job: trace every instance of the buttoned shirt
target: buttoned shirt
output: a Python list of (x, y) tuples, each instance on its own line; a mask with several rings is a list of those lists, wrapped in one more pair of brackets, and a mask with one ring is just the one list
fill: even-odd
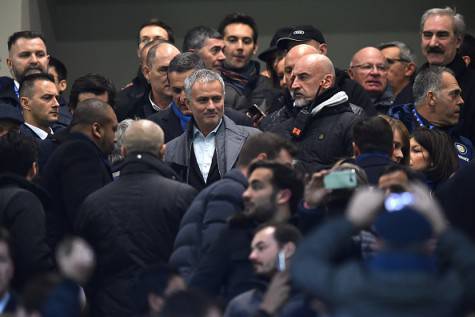
[(204, 180), (206, 182), (207, 180), (216, 146), (215, 143), (216, 135), (217, 131), (222, 123), (222, 118), (217, 126), (205, 137), (201, 131), (195, 126), (193, 128), (193, 148), (197, 163)]
[(168, 109), (170, 107), (171, 103), (165, 108), (161, 108), (159, 105), (155, 104), (152, 98), (152, 92), (150, 92), (149, 95), (149, 100), (151, 105), (154, 110), (158, 112), (161, 111)]

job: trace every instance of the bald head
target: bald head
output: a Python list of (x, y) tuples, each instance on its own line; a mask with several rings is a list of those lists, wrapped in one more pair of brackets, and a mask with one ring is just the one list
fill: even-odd
[(383, 93), (387, 85), (387, 63), (385, 58), (381, 51), (374, 47), (365, 47), (356, 52), (352, 58), (348, 72), (350, 78), (359, 83), (365, 90), (371, 94), (378, 95)]
[(156, 45), (152, 45), (149, 50), (147, 54), (147, 66), (153, 67), (155, 62), (162, 62), (163, 59), (163, 64), (168, 65), (173, 58), (181, 52), (173, 45), (165, 41), (159, 41)]
[(308, 54), (300, 58), (295, 65), (292, 74), (292, 81), (290, 89), (291, 94), (294, 100), (294, 105), (298, 107), (308, 106), (317, 96), (334, 86), (335, 80), (335, 72), (333, 64), (329, 58), (324, 55), (312, 53), (314, 54)]
[(159, 158), (161, 157), (161, 152), (164, 142), (164, 133), (160, 126), (153, 122), (148, 120), (139, 120), (137, 121), (133, 121), (124, 133), (122, 137), (124, 156), (131, 153), (149, 153)]
[(284, 66), (284, 75), (286, 83), (290, 90), (291, 84), (291, 74), (294, 67), (297, 61), (302, 57), (309, 54), (320, 54), (319, 50), (312, 46), (307, 44), (301, 44), (293, 47), (289, 50), (285, 57)]

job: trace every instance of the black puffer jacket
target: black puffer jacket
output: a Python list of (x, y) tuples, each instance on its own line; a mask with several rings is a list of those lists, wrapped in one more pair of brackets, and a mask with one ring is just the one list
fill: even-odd
[(149, 154), (143, 153), (131, 153), (125, 160), (121, 169), (120, 177), (110, 184), (88, 196), (78, 214), (76, 231), (91, 244), (97, 256), (97, 267), (86, 293), (91, 304), (91, 316), (125, 316), (131, 316), (134, 304), (132, 293), (136, 275), (143, 269), (154, 264), (167, 262), (172, 251), (174, 241), (181, 218), (197, 192), (189, 186), (168, 178), (174, 174), (164, 163)]
[[(272, 114), (266, 120), (266, 131), (273, 132), (283, 137), (294, 141), (298, 148), (298, 153), (296, 157), (299, 161), (299, 166), (304, 172), (311, 173), (318, 170), (331, 167), (337, 160), (352, 155), (352, 129), (354, 122), (359, 118), (352, 110), (345, 93), (335, 88), (332, 88), (316, 98), (310, 108), (311, 115), (304, 121), (302, 116), (298, 116), (302, 109), (297, 107), (287, 106)], [(300, 127), (301, 133), (299, 137), (292, 136), (291, 133), (296, 127)]]
[(217, 240), (221, 233), (226, 227), (226, 223), (229, 218), (243, 209), (243, 205), (242, 194), (246, 188), (248, 183), (246, 178), (241, 171), (237, 169), (233, 169), (224, 176), (223, 179), (218, 181), (202, 191), (195, 199), (183, 218), (175, 243), (174, 250), (169, 262), (178, 268), (183, 277), (188, 279), (196, 268), (200, 259), (206, 254), (213, 242)]

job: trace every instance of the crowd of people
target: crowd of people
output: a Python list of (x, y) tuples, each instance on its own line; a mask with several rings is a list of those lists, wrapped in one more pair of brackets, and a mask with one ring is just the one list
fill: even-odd
[(255, 59), (259, 30), (252, 16), (235, 12), (224, 17), (217, 27), (197, 26), (186, 32), (181, 50), (175, 42), (173, 29), (163, 21), (152, 19), (138, 28), (138, 72), (131, 82), (117, 92), (111, 80), (100, 74), (90, 73), (73, 80), (68, 94), (67, 66), (47, 52), (47, 39), (33, 31), (18, 31), (9, 36), (7, 65), (12, 77), (0, 77), (0, 313), (15, 316), (115, 316), (199, 317), (310, 316), (468, 316), (475, 311), (475, 197), (471, 192), (475, 183), (474, 147), (475, 135), (475, 47), (473, 37), (465, 33), (464, 17), (449, 7), (428, 9), (421, 17), (420, 42), (425, 64), (417, 65), (411, 48), (395, 39), (356, 51), (346, 70), (334, 68), (325, 35), (313, 25), (291, 25), (277, 29), (268, 48)]

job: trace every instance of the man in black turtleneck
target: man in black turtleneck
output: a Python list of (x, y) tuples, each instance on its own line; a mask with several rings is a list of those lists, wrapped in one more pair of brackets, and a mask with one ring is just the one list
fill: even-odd
[(238, 13), (233, 13), (226, 16), (221, 22), (218, 28), (219, 32), (223, 35), (225, 44), (224, 51), (225, 59), (222, 71), (222, 76), (226, 85), (225, 90), (225, 107), (231, 107), (242, 112), (246, 112), (250, 107), (255, 104), (263, 110), (270, 106), (274, 95), (272, 83), (270, 79), (260, 75), (260, 66), (258, 62), (251, 60), (252, 56), (257, 52), (257, 44), (258, 32), (256, 23), (252, 17)]
[(464, 103), (460, 120), (461, 134), (471, 139), (473, 143), (475, 140), (475, 89), (475, 71), (471, 69), (467, 68), (461, 56), (458, 51), (462, 42), (465, 25), (463, 16), (457, 13), (452, 8), (433, 8), (426, 11), (421, 18), (421, 46), (422, 52), (427, 61), (423, 68), (428, 64), (445, 66), (453, 71), (458, 82), (462, 90), (462, 95)]

